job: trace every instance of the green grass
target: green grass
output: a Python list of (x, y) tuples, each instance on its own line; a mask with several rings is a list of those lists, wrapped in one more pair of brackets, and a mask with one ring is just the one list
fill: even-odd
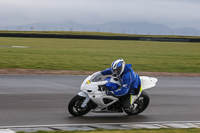
[[(86, 131), (51, 131), (53, 132), (47, 131), (38, 131), (33, 133), (199, 133), (200, 131), (200, 129), (191, 128), (189, 129), (140, 129), (124, 130), (105, 130), (101, 129), (103, 130)], [(17, 132), (20, 133), (27, 133), (25, 132)]]
[[(95, 71), (102, 70), (110, 66), (111, 62), (119, 58), (123, 58), (126, 62), (132, 64), (135, 71), (141, 71), (164, 72), (179, 72), (196, 73), (200, 73), (200, 43), (176, 42), (160, 42), (148, 41), (108, 40), (98, 40), (76, 39), (66, 39), (44, 38), (20, 38), (4, 37), (0, 37), (0, 69), (36, 69), (59, 70), (70, 70), (91, 71)], [(24, 48), (2, 47), (3, 46), (27, 46), (31, 48)]]

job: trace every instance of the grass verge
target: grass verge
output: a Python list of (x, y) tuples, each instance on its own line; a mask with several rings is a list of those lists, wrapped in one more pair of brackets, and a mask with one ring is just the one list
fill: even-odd
[[(200, 73), (200, 43), (176, 42), (165, 42), (143, 41), (131, 41), (125, 40), (121, 41), (113, 40), (103, 40), (71, 39), (42, 38), (20, 38), (4, 37), (0, 37), (0, 69), (31, 69), (54, 70), (66, 70), (89, 71), (98, 71), (110, 67), (111, 62), (119, 58), (123, 58), (126, 62), (132, 64), (135, 71), (163, 72), (170, 72), (193, 73)], [(12, 46), (28, 46), (26, 47), (10, 47)]]

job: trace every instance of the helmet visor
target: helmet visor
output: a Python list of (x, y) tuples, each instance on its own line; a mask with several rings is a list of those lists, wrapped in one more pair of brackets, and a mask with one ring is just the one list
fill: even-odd
[(122, 68), (122, 63), (121, 62), (117, 64), (117, 67), (112, 68), (113, 77), (114, 76), (119, 76), (120, 72), (121, 74)]

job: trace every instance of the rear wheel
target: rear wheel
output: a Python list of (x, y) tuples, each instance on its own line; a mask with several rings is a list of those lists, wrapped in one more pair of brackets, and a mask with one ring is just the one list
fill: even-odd
[(73, 97), (69, 103), (68, 108), (69, 113), (74, 116), (82, 116), (88, 113), (91, 109), (92, 108), (87, 105), (85, 107), (81, 107), (82, 104), (86, 98), (84, 97), (82, 97), (78, 95), (77, 95)]
[(148, 95), (145, 91), (142, 91), (142, 92), (140, 96), (133, 104), (133, 109), (128, 111), (126, 109), (125, 112), (129, 115), (137, 115), (141, 113), (148, 107), (150, 100), (149, 96)]

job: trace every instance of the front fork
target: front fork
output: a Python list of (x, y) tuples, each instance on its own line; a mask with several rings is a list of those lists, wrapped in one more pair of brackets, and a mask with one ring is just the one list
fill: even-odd
[(82, 108), (86, 107), (87, 104), (90, 100), (90, 98), (87, 93), (83, 92), (79, 92), (78, 95), (82, 97), (85, 97), (86, 98), (82, 104), (81, 106)]

